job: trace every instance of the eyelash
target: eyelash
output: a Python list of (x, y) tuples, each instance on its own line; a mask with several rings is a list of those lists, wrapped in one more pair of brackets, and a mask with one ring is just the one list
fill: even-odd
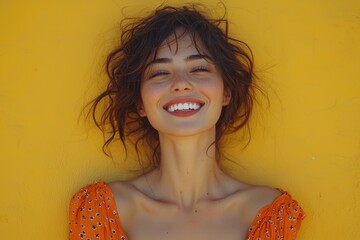
[[(164, 75), (168, 75), (169, 73), (165, 71), (159, 70), (161, 71), (157, 71), (151, 74), (150, 78), (153, 78)], [(209, 72), (208, 68), (207, 68), (203, 66), (199, 66), (195, 68), (190, 72), (196, 73), (197, 72)]]
[(153, 73), (152, 73), (150, 77), (151, 78), (152, 78), (163, 75), (168, 75), (169, 73), (165, 71), (157, 71)]
[(209, 71), (206, 67), (202, 66), (198, 66), (200, 67), (196, 67), (193, 71), (192, 69), (192, 72), (209, 72)]

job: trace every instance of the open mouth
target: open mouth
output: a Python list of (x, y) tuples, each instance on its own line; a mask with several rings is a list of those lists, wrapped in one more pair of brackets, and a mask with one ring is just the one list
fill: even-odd
[(170, 113), (183, 112), (187, 112), (196, 111), (200, 109), (204, 104), (204, 102), (192, 99), (182, 99), (180, 102), (178, 98), (177, 100), (171, 101), (168, 103), (163, 107), (166, 111)]
[(164, 108), (169, 112), (182, 111), (187, 111), (198, 110), (202, 105), (198, 103), (190, 102), (187, 102), (183, 103), (179, 103), (170, 105)]

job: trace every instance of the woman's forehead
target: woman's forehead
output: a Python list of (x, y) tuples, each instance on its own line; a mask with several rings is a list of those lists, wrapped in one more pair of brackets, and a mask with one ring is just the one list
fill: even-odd
[(170, 56), (178, 54), (204, 54), (208, 55), (208, 51), (207, 51), (199, 37), (194, 34), (178, 30), (172, 34), (163, 41), (150, 58), (151, 60), (156, 58)]

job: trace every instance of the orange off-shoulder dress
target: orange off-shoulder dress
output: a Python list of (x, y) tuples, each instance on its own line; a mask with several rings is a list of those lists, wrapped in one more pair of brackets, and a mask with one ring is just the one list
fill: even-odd
[[(115, 201), (111, 188), (101, 181), (95, 184), (89, 185), (81, 189), (73, 197), (70, 204), (69, 215), (69, 240), (129, 240), (122, 229), (118, 215)], [(303, 211), (296, 201), (292, 199), (289, 193), (279, 190), (283, 193), (275, 199), (273, 203), (261, 209), (249, 229), (246, 240), (276, 240), (280, 239), (285, 240), (295, 240), (300, 227), (301, 223), (305, 216)]]

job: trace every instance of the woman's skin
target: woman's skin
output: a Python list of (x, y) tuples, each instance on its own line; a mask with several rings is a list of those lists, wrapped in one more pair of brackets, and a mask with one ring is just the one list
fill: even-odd
[[(249, 228), (258, 211), (263, 207), (273, 202), (280, 193), (272, 188), (254, 186), (242, 183), (228, 176), (219, 168), (215, 156), (215, 148), (212, 144), (215, 139), (215, 125), (220, 115), (222, 107), (228, 104), (231, 97), (224, 87), (221, 75), (216, 66), (212, 63), (211, 58), (199, 43), (200, 53), (194, 46), (190, 37), (185, 34), (176, 43), (173, 36), (169, 37), (159, 49), (155, 58), (150, 58), (142, 83), (141, 91), (142, 101), (138, 110), (140, 116), (147, 117), (154, 128), (158, 130), (161, 149), (161, 160), (160, 167), (146, 174), (132, 180), (124, 182), (114, 182), (109, 184), (114, 194), (122, 227), (130, 240), (158, 240), (162, 239), (181, 240), (187, 239), (200, 240), (224, 239), (229, 240), (236, 240), (245, 239)], [(176, 111), (170, 106), (179, 103), (190, 103), (191, 109)], [(178, 37), (183, 32), (178, 29)]]

